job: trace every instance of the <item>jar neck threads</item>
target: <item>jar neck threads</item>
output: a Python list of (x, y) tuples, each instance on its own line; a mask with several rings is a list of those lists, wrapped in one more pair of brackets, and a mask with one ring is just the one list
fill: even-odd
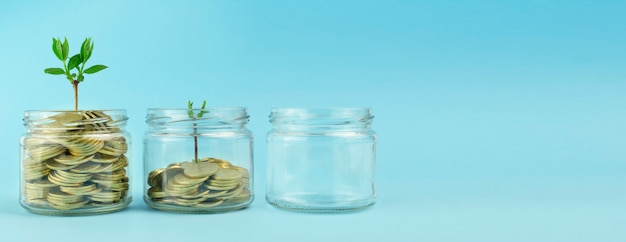
[[(246, 108), (238, 107), (228, 108), (230, 107), (216, 107), (212, 108), (207, 108), (203, 110), (199, 109), (147, 109), (146, 123), (149, 125), (149, 131), (180, 132), (187, 132), (193, 129), (197, 132), (201, 132), (204, 130), (217, 130), (244, 129), (249, 120), (249, 116)], [(197, 117), (200, 111), (204, 111), (201, 117)]]
[(374, 117), (370, 108), (273, 108), (269, 117), (274, 129), (282, 131), (365, 131), (369, 130)]
[(126, 114), (126, 110), (119, 109), (115, 110), (90, 110), (68, 111), (52, 111), (36, 110), (26, 111), (23, 119), (23, 123), (29, 133), (54, 132), (88, 131), (92, 132), (120, 132), (120, 129), (125, 127), (128, 119)]

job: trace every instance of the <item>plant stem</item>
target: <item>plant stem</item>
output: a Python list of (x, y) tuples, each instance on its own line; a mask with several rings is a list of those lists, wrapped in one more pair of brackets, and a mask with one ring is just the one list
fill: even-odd
[(74, 94), (75, 110), (76, 111), (78, 111), (78, 87), (79, 81), (75, 80), (71, 83), (73, 84)]
[(198, 129), (194, 128), (194, 154), (195, 160), (193, 160), (197, 163), (199, 163), (198, 156), (198, 145), (197, 130)]

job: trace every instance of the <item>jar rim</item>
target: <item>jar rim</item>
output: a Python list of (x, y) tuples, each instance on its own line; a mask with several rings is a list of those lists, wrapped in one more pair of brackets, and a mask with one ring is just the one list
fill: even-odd
[(108, 127), (124, 127), (128, 119), (127, 112), (125, 109), (111, 109), (97, 110), (28, 110), (24, 112), (23, 123), (29, 130), (28, 132), (39, 130), (73, 130), (85, 128), (85, 125), (97, 125), (101, 128), (104, 123)]
[(124, 113), (128, 110), (124, 109), (90, 109), (70, 110), (64, 110), (56, 109), (48, 110), (36, 109), (32, 109), (30, 110), (26, 110), (23, 112), (28, 113), (59, 113), (78, 112), (92, 111), (109, 112), (119, 112)]
[[(191, 109), (181, 108), (148, 108), (145, 122), (152, 126), (166, 127), (170, 128), (179, 127), (185, 128), (188, 127), (205, 127), (207, 128), (230, 127), (248, 124), (249, 118), (248, 109), (244, 107), (208, 107), (204, 109), (196, 108)], [(190, 117), (190, 109), (193, 113), (194, 116)]]
[[(247, 107), (205, 107), (205, 109), (210, 110), (235, 111), (247, 111)], [(190, 109), (186, 108), (147, 108), (148, 113), (149, 112), (164, 111), (187, 111)], [(201, 108), (194, 108), (191, 110), (201, 110)]]
[(369, 128), (373, 118), (372, 109), (368, 107), (331, 107), (329, 108), (273, 108), (269, 116), (269, 121), (273, 124), (274, 128), (287, 129), (313, 129), (320, 128), (324, 130), (331, 129), (339, 129), (344, 130)]
[(329, 112), (331, 111), (336, 112), (371, 112), (372, 108), (370, 107), (272, 107), (271, 110), (273, 112), (291, 112), (289, 111), (298, 112), (312, 112), (316, 111)]
[(369, 119), (373, 118), (372, 108), (366, 107), (329, 107), (307, 108), (279, 107), (275, 107), (271, 109), (270, 118), (288, 117), (311, 118), (364, 118)]

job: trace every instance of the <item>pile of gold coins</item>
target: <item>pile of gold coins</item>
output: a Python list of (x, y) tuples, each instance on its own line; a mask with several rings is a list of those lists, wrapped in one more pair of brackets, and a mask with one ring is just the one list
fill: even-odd
[(61, 210), (100, 207), (121, 203), (127, 196), (130, 182), (125, 171), (129, 161), (125, 155), (128, 149), (128, 145), (121, 130), (112, 123), (111, 117), (100, 111), (80, 111), (63, 113), (50, 117), (47, 122), (35, 125), (22, 142), (23, 159), (22, 164), (22, 188), (23, 202), (32, 206), (45, 208), (50, 207)]
[(247, 202), (251, 197), (249, 185), (250, 176), (248, 171), (244, 168), (236, 166), (225, 160), (214, 158), (204, 158), (196, 162), (189, 162), (173, 163), (164, 168), (157, 169), (150, 172), (147, 181), (150, 187), (146, 193), (152, 202), (184, 207), (200, 208), (210, 208), (222, 205), (234, 204)]

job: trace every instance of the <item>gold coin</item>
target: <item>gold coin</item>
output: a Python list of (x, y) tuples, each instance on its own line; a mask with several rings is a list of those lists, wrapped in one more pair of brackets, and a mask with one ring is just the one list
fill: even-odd
[(84, 128), (90, 130), (95, 130), (108, 131), (108, 123), (113, 121), (111, 117), (100, 111), (85, 111), (81, 113), (84, 120), (88, 120), (90, 121), (85, 123)]
[(94, 176), (91, 174), (77, 173), (69, 171), (68, 171), (57, 170), (52, 172), (59, 177), (61, 177), (69, 181), (75, 181), (80, 183), (85, 182), (91, 179)]
[(85, 162), (87, 163), (84, 163), (74, 167), (75, 168), (70, 168), (70, 171), (77, 173), (91, 173), (100, 169), (102, 165), (97, 163), (89, 162)]
[(66, 155), (61, 155), (54, 158), (54, 161), (64, 165), (79, 165), (84, 163), (92, 159), (94, 155), (88, 156), (84, 156)]
[(183, 171), (182, 167), (178, 166), (168, 166), (162, 175), (164, 181), (168, 180), (172, 178), (178, 174), (182, 173)]
[(208, 183), (209, 185), (214, 186), (229, 187), (233, 187), (238, 185), (242, 183), (240, 180), (227, 181), (215, 180), (210, 180)]
[(111, 139), (106, 142), (105, 141), (105, 146), (117, 150), (121, 151), (122, 153), (126, 153), (127, 149), (128, 149), (128, 145), (124, 137), (117, 137), (117, 138)]
[(84, 156), (93, 155), (97, 152), (101, 151), (104, 146), (104, 141), (98, 139), (82, 136), (64, 145), (69, 150), (70, 154), (78, 156)]
[(217, 171), (217, 172), (212, 178), (216, 180), (236, 180), (241, 179), (242, 175), (242, 173), (235, 169), (229, 168), (222, 168)]
[(198, 191), (199, 185), (193, 185), (195, 186), (185, 187), (177, 187), (167, 186), (163, 188), (163, 192), (169, 196), (175, 196), (192, 195), (197, 193)]
[(209, 162), (217, 164), (221, 167), (219, 168), (228, 168), (232, 166), (233, 165), (229, 162), (225, 160), (216, 158), (204, 158), (200, 160), (202, 161), (200, 162)]
[(103, 203), (115, 203), (120, 201), (123, 193), (118, 191), (103, 191), (98, 193), (92, 194), (88, 196), (90, 200)]
[(164, 198), (166, 195), (166, 193), (161, 190), (160, 187), (153, 187), (149, 188), (147, 193), (149, 197), (154, 198)]
[(22, 175), (24, 180), (29, 181), (33, 181), (38, 180), (44, 178), (49, 174), (50, 170), (50, 169), (46, 167), (43, 163), (34, 163), (30, 164), (24, 164), (23, 169)]
[(79, 186), (82, 184), (78, 182), (68, 181), (62, 178), (57, 177), (57, 176), (54, 172), (49, 175), (48, 174), (48, 179), (54, 184), (61, 186)]
[(40, 137), (27, 137), (23, 139), (24, 143), (24, 147), (35, 148), (33, 147), (52, 146), (58, 146), (56, 143), (51, 141), (46, 138)]
[(92, 159), (91, 161), (93, 162), (100, 163), (112, 163), (118, 160), (119, 158), (119, 156), (114, 156), (98, 153), (96, 153)]
[(59, 205), (62, 205), (68, 203), (76, 203), (82, 201), (83, 201), (83, 197), (84, 196), (80, 195), (69, 194), (56, 189), (52, 189), (48, 194), (47, 196), (47, 200), (52, 203)]
[(183, 174), (179, 174), (175, 176), (174, 176), (173, 180), (178, 184), (184, 185), (187, 184), (192, 184), (194, 185), (202, 183), (209, 178), (208, 177), (208, 176), (196, 178), (191, 178)]
[(111, 170), (114, 171), (122, 169), (128, 166), (128, 160), (125, 155), (121, 155), (117, 161), (113, 163), (112, 164)]
[(61, 186), (60, 189), (61, 191), (69, 194), (78, 195), (87, 195), (99, 192), (103, 189), (97, 188), (95, 184), (91, 184), (91, 185), (75, 187), (67, 187)]
[(69, 172), (59, 170), (53, 171), (47, 176), (50, 181), (50, 182), (61, 186), (81, 186), (82, 183), (88, 181), (93, 176), (90, 174), (84, 174)]
[(68, 210), (80, 208), (86, 205), (89, 201), (85, 200), (86, 201), (81, 201), (73, 203), (61, 203), (63, 204), (50, 203), (50, 206), (59, 210)]
[(191, 195), (184, 195), (180, 197), (186, 199), (193, 198), (204, 197), (206, 201), (206, 199), (218, 197), (223, 195), (227, 193), (227, 191), (216, 191), (206, 190), (206, 191), (199, 193)]
[(196, 162), (184, 162), (180, 165), (183, 169), (184, 174), (188, 177), (194, 178), (198, 178), (207, 177), (212, 175), (216, 173), (220, 169), (218, 165), (214, 163), (206, 162), (194, 163)]
[(169, 164), (166, 168), (181, 168), (182, 170), (181, 164), (183, 163), (181, 162), (177, 162)]
[(53, 116), (49, 117), (50, 122), (37, 125), (37, 127), (46, 130), (56, 130), (63, 131), (75, 127), (79, 126), (82, 119), (81, 115), (79, 113), (69, 112), (62, 112), (64, 113), (57, 114)]
[(163, 179), (162, 175), (165, 170), (164, 168), (159, 168), (161, 169), (157, 169), (150, 172), (148, 176), (148, 184), (153, 187), (158, 186), (162, 186)]
[(228, 199), (232, 198), (240, 194), (243, 190), (243, 186), (239, 186), (235, 188), (231, 190), (229, 190), (225, 195), (218, 197), (225, 200)]
[(52, 159), (51, 160), (47, 160), (45, 164), (46, 164), (47, 167), (53, 170), (69, 170), (74, 168), (78, 166), (79, 165), (68, 165), (59, 163)]
[(41, 180), (30, 182), (24, 183), (24, 186), (27, 188), (35, 189), (44, 188), (49, 188), (57, 186), (57, 185), (52, 183), (48, 180), (47, 179), (43, 179)]
[(241, 173), (243, 178), (247, 179), (251, 176), (249, 176), (249, 171), (246, 169), (242, 167), (236, 166), (232, 166), (231, 168), (236, 170), (240, 172)]
[(218, 201), (213, 201), (209, 202), (205, 201), (206, 202), (199, 203), (192, 205), (193, 207), (204, 208), (210, 208), (215, 207), (223, 203), (225, 201), (221, 200), (216, 200)]
[(59, 124), (63, 124), (63, 126), (65, 126), (69, 124), (75, 124), (75, 126), (76, 126), (80, 125), (77, 123), (83, 119), (80, 113), (78, 112), (63, 112), (61, 113), (60, 113), (50, 117), (54, 121)]
[(207, 189), (217, 191), (225, 191), (233, 189), (237, 187), (238, 185), (231, 186), (229, 187), (217, 186), (205, 185), (204, 187)]
[(100, 173), (94, 173), (94, 179), (106, 180), (110, 180), (117, 181), (127, 180), (128, 178), (126, 175), (126, 171), (123, 169), (119, 170), (117, 170), (112, 172)]
[(127, 191), (129, 188), (129, 184), (126, 182), (122, 182), (120, 183), (114, 183), (109, 187), (106, 188), (110, 190), (113, 191)]
[(45, 207), (49, 206), (49, 202), (44, 198), (40, 198), (34, 199), (29, 198), (25, 199), (25, 201), (26, 203), (32, 206), (39, 207)]
[(34, 189), (25, 188), (24, 191), (24, 195), (29, 199), (46, 199), (48, 194), (51, 189), (52, 188)]
[(250, 200), (251, 198), (251, 194), (249, 191), (245, 190), (243, 192), (238, 195), (226, 200), (223, 201), (230, 203), (232, 203), (233, 204), (246, 202)]
[(32, 162), (37, 162), (44, 161), (62, 154), (65, 152), (65, 148), (62, 147), (57, 145), (52, 145), (50, 146), (45, 146), (32, 148), (26, 150), (29, 154), (30, 159), (34, 161)]
[(201, 185), (198, 183), (193, 183), (181, 184), (177, 183), (174, 179), (169, 179), (167, 182), (166, 189), (167, 187), (167, 191), (174, 190), (188, 190), (194, 188), (194, 187), (197, 188)]
[(112, 140), (114, 141), (109, 141), (105, 142), (105, 146), (103, 148), (99, 150), (100, 153), (113, 156), (119, 156), (127, 152), (128, 147), (125, 141), (123, 140)]
[(116, 180), (102, 179), (91, 179), (90, 182), (96, 183), (102, 186), (107, 188), (114, 187), (114, 186), (118, 187), (120, 183), (126, 183), (123, 181)]

